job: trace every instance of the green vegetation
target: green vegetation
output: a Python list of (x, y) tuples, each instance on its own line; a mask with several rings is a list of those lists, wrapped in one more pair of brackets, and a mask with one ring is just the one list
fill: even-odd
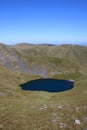
[[(34, 47), (34, 45), (27, 45), (23, 44), (21, 48), (20, 45), (17, 45), (14, 50), (16, 49), (16, 55), (18, 51), (18, 53), (21, 58), (23, 54), (24, 54), (23, 59), (24, 58), (26, 58), (31, 64), (34, 62), (46, 66), (47, 63), (50, 63), (49, 68), (49, 73), (53, 71), (55, 67), (52, 67), (51, 64), (54, 66), (59, 67), (63, 72), (54, 75), (53, 78), (61, 78), (73, 80), (75, 81), (75, 85), (73, 89), (68, 91), (57, 93), (40, 92), (36, 91), (37, 92), (27, 91), (21, 90), (20, 84), (21, 84), (34, 79), (42, 78), (41, 76), (33, 74), (34, 75), (25, 74), (9, 70), (4, 66), (0, 66), (0, 130), (61, 130), (59, 129), (66, 130), (83, 130), (87, 129), (87, 73), (86, 75), (87, 69), (86, 65), (87, 60), (86, 47), (76, 46), (77, 47), (68, 45), (70, 46), (65, 45), (57, 47), (56, 46), (44, 45), (40, 46), (38, 45)], [(32, 50), (33, 47), (36, 51), (35, 55), (33, 52), (31, 53), (29, 55), (29, 48)], [(75, 120), (79, 120), (79, 123), (76, 124)], [(27, 50), (25, 55), (23, 50)], [(79, 52), (79, 54), (77, 50), (81, 50)], [(78, 53), (80, 56), (77, 57)], [(33, 53), (34, 54), (32, 57), (32, 53)], [(73, 51), (75, 48), (75, 52)], [(83, 64), (81, 63), (83, 60)]]
[[(42, 130), (60, 130), (61, 126), (64, 130), (70, 129), (74, 130), (81, 130), (86, 127), (87, 119), (86, 121), (87, 103), (87, 78), (85, 78), (85, 77), (75, 82), (75, 86), (72, 90), (64, 92), (58, 93), (39, 92), (35, 92), (25, 91), (21, 90), (19, 84), (26, 82), (33, 79), (40, 78), (42, 78), (40, 76), (30, 75), (25, 75), (18, 73), (14, 73), (9, 71), (4, 68), (3, 67), (0, 71), (0, 119), (0, 129), (2, 130), (6, 130), (10, 129), (15, 130), (37, 130), (35, 129)], [(76, 119), (80, 120), (81, 124), (75, 124)], [(78, 76), (74, 76), (78, 79), (79, 79)]]

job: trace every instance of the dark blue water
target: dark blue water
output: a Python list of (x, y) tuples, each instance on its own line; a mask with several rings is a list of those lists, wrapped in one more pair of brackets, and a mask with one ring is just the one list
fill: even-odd
[(60, 92), (72, 89), (74, 86), (74, 82), (72, 81), (66, 80), (62, 80), (47, 78), (49, 79), (39, 79), (30, 81), (26, 83), (20, 85), (22, 90), (26, 90), (29, 91), (27, 90), (36, 91), (40, 91), (55, 92)]

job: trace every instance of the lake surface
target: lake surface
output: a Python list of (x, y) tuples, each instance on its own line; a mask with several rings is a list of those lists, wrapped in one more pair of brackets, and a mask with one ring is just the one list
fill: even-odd
[(30, 81), (20, 85), (20, 86), (22, 90), (26, 90), (29, 91), (27, 90), (34, 91), (40, 91), (55, 92), (60, 92), (72, 89), (74, 86), (74, 82), (73, 81), (65, 80), (61, 80), (48, 78), (46, 79), (38, 79)]

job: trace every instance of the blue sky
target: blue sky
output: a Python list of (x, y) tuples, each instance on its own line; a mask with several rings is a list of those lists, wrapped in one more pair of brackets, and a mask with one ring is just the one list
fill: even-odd
[(87, 0), (0, 0), (0, 42), (11, 44), (23, 42), (36, 43), (52, 43), (59, 44), (63, 43), (86, 44), (87, 42)]

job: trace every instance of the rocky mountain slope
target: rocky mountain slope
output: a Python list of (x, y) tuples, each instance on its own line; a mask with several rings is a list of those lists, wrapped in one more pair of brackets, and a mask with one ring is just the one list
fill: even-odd
[(35, 63), (31, 64), (33, 65), (31, 67), (28, 60), (25, 56), (24, 58), (24, 55), (12, 47), (11, 46), (7, 46), (3, 44), (0, 44), (0, 66), (4, 66), (8, 69), (13, 71), (17, 71), (27, 74), (32, 74), (45, 75), (46, 77), (47, 73), (47, 65), (46, 67), (42, 67), (42, 66), (38, 64), (38, 65)]
[(8, 69), (12, 71), (21, 72), (21, 73), (30, 74), (43, 75), (41, 76), (47, 77), (62, 73), (70, 72), (74, 72), (78, 71), (82, 73), (87, 72), (87, 48), (86, 46), (70, 45), (66, 45), (56, 46), (48, 44), (45, 44), (37, 45), (22, 43), (24, 44), (18, 44), (14, 46), (9, 46), (4, 44), (0, 44), (0, 66), (4, 66)]

